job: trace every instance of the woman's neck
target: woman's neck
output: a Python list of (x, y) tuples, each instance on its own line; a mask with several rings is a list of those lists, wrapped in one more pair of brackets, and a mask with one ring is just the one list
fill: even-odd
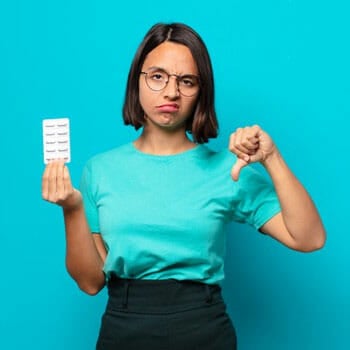
[(138, 139), (134, 142), (134, 146), (140, 151), (146, 153), (157, 155), (170, 155), (180, 153), (188, 150), (195, 147), (195, 143), (189, 139), (184, 131), (174, 132), (153, 132), (144, 128), (143, 132)]

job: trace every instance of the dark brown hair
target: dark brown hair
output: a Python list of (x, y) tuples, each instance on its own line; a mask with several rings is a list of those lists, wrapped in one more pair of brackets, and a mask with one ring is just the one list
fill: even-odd
[(198, 68), (200, 84), (200, 91), (195, 109), (193, 115), (189, 118), (186, 130), (191, 133), (195, 142), (202, 143), (208, 142), (208, 138), (215, 138), (218, 133), (218, 124), (214, 104), (214, 83), (213, 72), (211, 62), (207, 48), (200, 36), (190, 27), (181, 23), (174, 23), (168, 24), (158, 23), (151, 27), (145, 36), (138, 49), (135, 55), (129, 72), (123, 109), (123, 117), (125, 125), (133, 125), (136, 130), (143, 126), (144, 120), (144, 113), (139, 100), (139, 77), (142, 67), (147, 55), (155, 48), (162, 43), (166, 41), (172, 42), (184, 45), (189, 48)]

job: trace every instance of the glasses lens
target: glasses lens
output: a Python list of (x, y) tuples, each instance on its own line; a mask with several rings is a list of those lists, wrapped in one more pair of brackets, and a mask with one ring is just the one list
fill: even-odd
[[(144, 73), (147, 85), (150, 89), (155, 91), (159, 91), (165, 88), (169, 81), (170, 77), (168, 73), (162, 70), (157, 69)], [(172, 75), (176, 77), (179, 92), (183, 95), (189, 97), (194, 95), (198, 92), (199, 88), (199, 80), (197, 76), (188, 74), (190, 75), (176, 76)]]
[(154, 70), (156, 71), (151, 71), (146, 74), (146, 82), (150, 89), (157, 91), (164, 89), (166, 85), (169, 78), (169, 77), (166, 72), (159, 70)]
[(181, 94), (185, 96), (192, 96), (198, 92), (199, 86), (199, 82), (197, 77), (193, 75), (184, 75), (186, 76), (181, 76), (178, 81), (178, 86)]

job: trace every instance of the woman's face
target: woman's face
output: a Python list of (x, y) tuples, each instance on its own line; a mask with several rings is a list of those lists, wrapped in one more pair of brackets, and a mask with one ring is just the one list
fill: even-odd
[[(188, 76), (190, 80), (184, 80), (178, 84), (178, 82), (175, 76), (170, 76), (167, 84), (164, 89), (157, 91), (153, 90), (146, 84), (146, 74), (140, 74), (139, 83), (139, 96), (141, 105), (145, 114), (146, 126), (160, 128), (170, 130), (177, 130), (182, 127), (185, 131), (186, 121), (192, 114), (196, 104), (199, 93), (199, 88), (194, 90), (194, 95), (189, 97), (183, 95), (180, 91), (188, 92), (184, 90), (192, 84), (191, 76), (198, 76), (198, 69), (190, 51), (186, 46), (171, 42), (164, 42), (151, 51), (147, 56), (142, 67), (142, 72), (148, 72), (147, 79), (153, 79), (157, 84), (162, 77), (163, 71), (170, 75), (175, 74), (179, 76)], [(150, 74), (156, 70), (156, 73)]]

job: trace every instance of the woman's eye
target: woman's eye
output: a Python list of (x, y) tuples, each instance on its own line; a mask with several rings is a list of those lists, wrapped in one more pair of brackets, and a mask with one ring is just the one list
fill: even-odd
[(155, 80), (164, 80), (164, 74), (158, 73), (152, 73), (151, 76), (152, 79)]
[(194, 79), (188, 78), (182, 78), (181, 81), (182, 84), (188, 86), (194, 86), (195, 84), (193, 80)]

